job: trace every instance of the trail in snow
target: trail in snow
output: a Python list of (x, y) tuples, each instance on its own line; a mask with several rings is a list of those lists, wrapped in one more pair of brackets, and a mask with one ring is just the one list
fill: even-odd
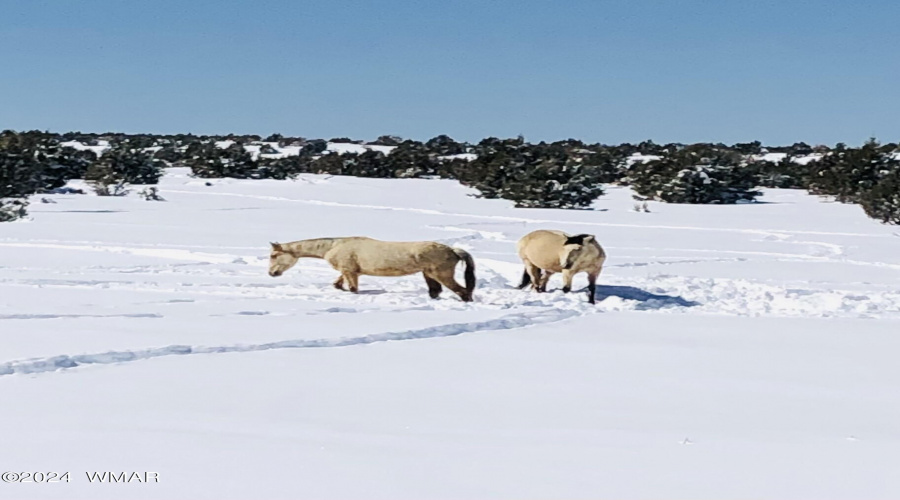
[(111, 245), (77, 245), (52, 243), (10, 242), (0, 242), (0, 247), (38, 248), (115, 253), (171, 259), (215, 263), (233, 263), (242, 257), (236, 255), (198, 252), (178, 248), (142, 247)]
[[(587, 304), (583, 293), (562, 294), (558, 278), (551, 279), (550, 292), (541, 294), (515, 289), (510, 282), (520, 272), (517, 264), (483, 259), (474, 303), (463, 303), (448, 295), (439, 300), (431, 300), (425, 292), (424, 282), (415, 277), (364, 280), (362, 293), (354, 295), (331, 288), (332, 272), (326, 269), (304, 271), (301, 281), (271, 283), (209, 282), (169, 283), (159, 281), (138, 281), (54, 279), (0, 279), (0, 285), (12, 286), (91, 290), (98, 289), (170, 295), (185, 297), (233, 297), (242, 299), (341, 302), (352, 308), (373, 307), (382, 310), (463, 310), (478, 309), (497, 310), (525, 307), (575, 308), (579, 310), (688, 312), (742, 316), (885, 318), (900, 318), (900, 292), (890, 289), (861, 291), (811, 288), (800, 284), (771, 285), (744, 279), (704, 278), (658, 274), (645, 277), (622, 277), (603, 275), (597, 289), (598, 302), (595, 307)], [(9, 315), (0, 320), (19, 318)]]
[(466, 333), (515, 329), (541, 324), (558, 322), (579, 315), (575, 310), (550, 310), (510, 314), (494, 320), (466, 323), (457, 323), (397, 332), (388, 332), (363, 336), (334, 339), (297, 339), (255, 344), (244, 344), (217, 346), (203, 346), (173, 345), (162, 347), (138, 350), (114, 351), (93, 354), (67, 355), (7, 362), (0, 364), (0, 376), (16, 374), (29, 374), (56, 371), (85, 365), (123, 363), (168, 356), (180, 356), (194, 354), (208, 354), (263, 351), (281, 349), (343, 347), (391, 341), (397, 341), (454, 336)]
[(771, 230), (713, 227), (613, 223), (572, 220), (544, 219), (495, 215), (448, 212), (431, 209), (365, 204), (357, 204), (316, 200), (305, 200), (275, 196), (228, 193), (177, 190), (167, 189), (166, 193), (235, 197), (288, 202), (310, 205), (357, 209), (395, 211), (432, 215), (471, 218), (521, 223), (539, 223), (607, 227), (621, 227), (641, 229), (660, 229), (683, 230), (711, 232), (726, 232), (746, 234), (777, 234), (781, 233), (828, 236), (847, 236), (860, 237), (887, 238), (891, 236), (886, 234), (817, 231), (779, 229)]

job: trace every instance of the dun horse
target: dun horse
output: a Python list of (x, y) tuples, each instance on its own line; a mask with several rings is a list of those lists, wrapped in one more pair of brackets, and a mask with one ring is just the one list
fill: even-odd
[(519, 289), (524, 288), (530, 284), (538, 292), (544, 292), (550, 276), (555, 273), (562, 272), (564, 284), (563, 291), (567, 293), (571, 290), (572, 280), (575, 274), (582, 272), (588, 272), (589, 292), (589, 302), (594, 305), (596, 282), (606, 258), (606, 254), (593, 235), (583, 234), (572, 236), (560, 231), (550, 230), (536, 230), (522, 237), (517, 244), (518, 254), (526, 266)]
[[(360, 275), (379, 276), (403, 276), (422, 272), (431, 298), (437, 298), (445, 286), (457, 294), (465, 302), (471, 301), (476, 280), (473, 259), (468, 252), (435, 242), (388, 242), (365, 237), (345, 237), (302, 240), (288, 243), (272, 243), (269, 267), (270, 276), (277, 277), (293, 266), (300, 257), (323, 258), (342, 274), (334, 283), (335, 288), (343, 290), (345, 284), (352, 293), (358, 292), (358, 279)], [(456, 265), (461, 261), (465, 262), (465, 288), (459, 285), (454, 278)]]

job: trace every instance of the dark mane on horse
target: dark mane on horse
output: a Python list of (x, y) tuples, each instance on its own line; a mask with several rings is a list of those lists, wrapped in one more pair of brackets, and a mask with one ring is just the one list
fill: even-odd
[(569, 236), (566, 240), (564, 245), (575, 244), (581, 245), (584, 244), (584, 239), (592, 235), (588, 234), (578, 234), (580, 235)]

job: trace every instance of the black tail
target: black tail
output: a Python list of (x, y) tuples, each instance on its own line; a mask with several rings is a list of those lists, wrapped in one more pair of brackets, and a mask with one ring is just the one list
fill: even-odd
[(460, 258), (464, 261), (466, 266), (464, 274), (465, 284), (465, 288), (470, 297), (476, 286), (475, 264), (471, 255), (464, 250), (454, 248), (454, 250)]
[(531, 278), (526, 269), (523, 273), (522, 280), (518, 288), (522, 289), (526, 287), (530, 284), (531, 284)]

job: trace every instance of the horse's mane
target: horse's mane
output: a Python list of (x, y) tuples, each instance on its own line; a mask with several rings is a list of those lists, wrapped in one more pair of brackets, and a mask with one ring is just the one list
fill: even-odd
[(583, 245), (585, 241), (583, 240), (593, 235), (585, 234), (578, 234), (580, 235), (569, 236), (566, 240), (564, 244), (566, 245), (573, 244)]

